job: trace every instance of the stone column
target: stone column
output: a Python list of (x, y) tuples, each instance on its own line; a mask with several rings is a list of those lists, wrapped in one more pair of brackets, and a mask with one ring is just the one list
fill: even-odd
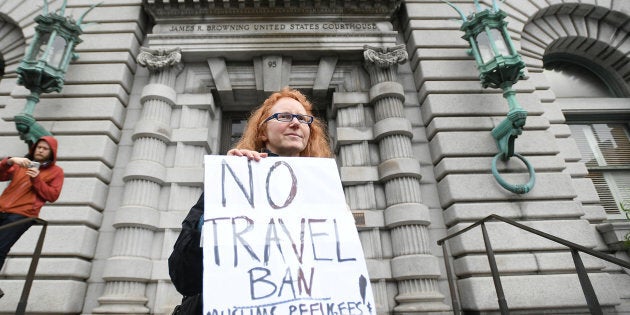
[(430, 219), (428, 207), (422, 203), (420, 187), (421, 174), (419, 161), (414, 158), (412, 150), (412, 126), (404, 111), (404, 88), (397, 80), (397, 65), (406, 61), (408, 57), (404, 44), (392, 47), (380, 48), (366, 46), (364, 51), (365, 67), (369, 74), (371, 85), (369, 95), (370, 103), (374, 108), (374, 116), (373, 137), (379, 148), (380, 162), (378, 169), (379, 180), (385, 187), (386, 208), (384, 212), (385, 227), (390, 230), (392, 247), (391, 273), (398, 286), (397, 305), (393, 310), (398, 314), (414, 314), (426, 312), (444, 311), (450, 308), (443, 303), (444, 297), (439, 291), (438, 280), (440, 273), (439, 262), (436, 256), (432, 255), (428, 230)]
[(378, 314), (384, 314), (389, 312), (395, 304), (394, 298), (397, 292), (396, 283), (391, 280), (391, 272), (389, 266), (389, 259), (391, 259), (391, 249), (389, 245), (389, 231), (382, 229), (382, 212), (385, 207), (382, 188), (378, 183), (377, 166), (379, 160), (376, 144), (371, 143), (372, 137), (373, 114), (369, 102), (368, 93), (356, 92), (334, 92), (332, 105), (336, 121), (336, 151), (344, 185), (344, 193), (348, 204), (354, 213), (362, 216), (364, 222), (359, 222), (357, 227), (368, 269)]
[(148, 68), (150, 72), (149, 84), (143, 88), (141, 99), (142, 111), (132, 136), (133, 144), (131, 157), (123, 176), (124, 186), (123, 199), (114, 219), (115, 236), (111, 254), (106, 263), (103, 273), (105, 288), (102, 295), (98, 300), (99, 306), (92, 311), (97, 314), (148, 314), (146, 290), (147, 284), (151, 279), (153, 263), (151, 257), (154, 232), (160, 228), (160, 214), (159, 197), (166, 178), (165, 154), (171, 135), (171, 112), (176, 100), (176, 93), (173, 88), (177, 74), (184, 68), (180, 63), (181, 55), (179, 49), (165, 50), (152, 50), (143, 48), (138, 57), (138, 63)]

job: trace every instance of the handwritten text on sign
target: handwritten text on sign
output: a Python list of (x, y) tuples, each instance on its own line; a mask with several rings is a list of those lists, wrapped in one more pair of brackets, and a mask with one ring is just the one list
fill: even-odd
[(278, 315), (336, 315), (375, 314), (375, 307), (361, 246), (352, 215), (348, 211), (334, 160), (318, 158), (266, 158), (256, 163), (243, 157), (205, 156), (205, 220), (203, 232), (204, 256), (204, 314), (217, 315), (250, 315), (255, 314)]

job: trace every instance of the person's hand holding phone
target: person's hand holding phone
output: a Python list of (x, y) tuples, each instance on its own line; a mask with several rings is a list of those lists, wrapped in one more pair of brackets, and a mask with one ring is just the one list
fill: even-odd
[(37, 177), (39, 174), (40, 173), (39, 168), (41, 165), (39, 162), (35, 161), (30, 161), (27, 171), (26, 170), (27, 175), (33, 178)]

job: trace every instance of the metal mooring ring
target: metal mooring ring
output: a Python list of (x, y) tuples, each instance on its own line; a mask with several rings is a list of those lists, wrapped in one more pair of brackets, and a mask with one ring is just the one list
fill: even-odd
[(505, 181), (500, 175), (497, 169), (497, 159), (504, 154), (501, 151), (494, 156), (492, 163), (492, 172), (495, 178), (502, 187), (514, 193), (520, 194), (524, 194), (530, 191), (533, 187), (535, 183), (535, 172), (531, 164), (520, 154), (514, 153), (514, 156), (521, 160), (526, 166), (528, 170), (529, 174), (529, 181), (525, 184), (511, 184)]

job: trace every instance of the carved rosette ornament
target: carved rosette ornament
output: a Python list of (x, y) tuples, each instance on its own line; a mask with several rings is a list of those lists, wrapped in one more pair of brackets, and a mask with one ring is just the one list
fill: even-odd
[(168, 67), (172, 67), (180, 64), (181, 60), (181, 48), (163, 49), (152, 49), (144, 47), (141, 47), (141, 51), (137, 58), (138, 63), (151, 71), (161, 71)]
[(364, 46), (364, 56), (365, 60), (375, 65), (380, 68), (388, 68), (394, 65), (404, 63), (408, 59), (408, 55), (405, 49), (406, 46), (404, 44), (390, 47), (374, 47), (368, 45)]

